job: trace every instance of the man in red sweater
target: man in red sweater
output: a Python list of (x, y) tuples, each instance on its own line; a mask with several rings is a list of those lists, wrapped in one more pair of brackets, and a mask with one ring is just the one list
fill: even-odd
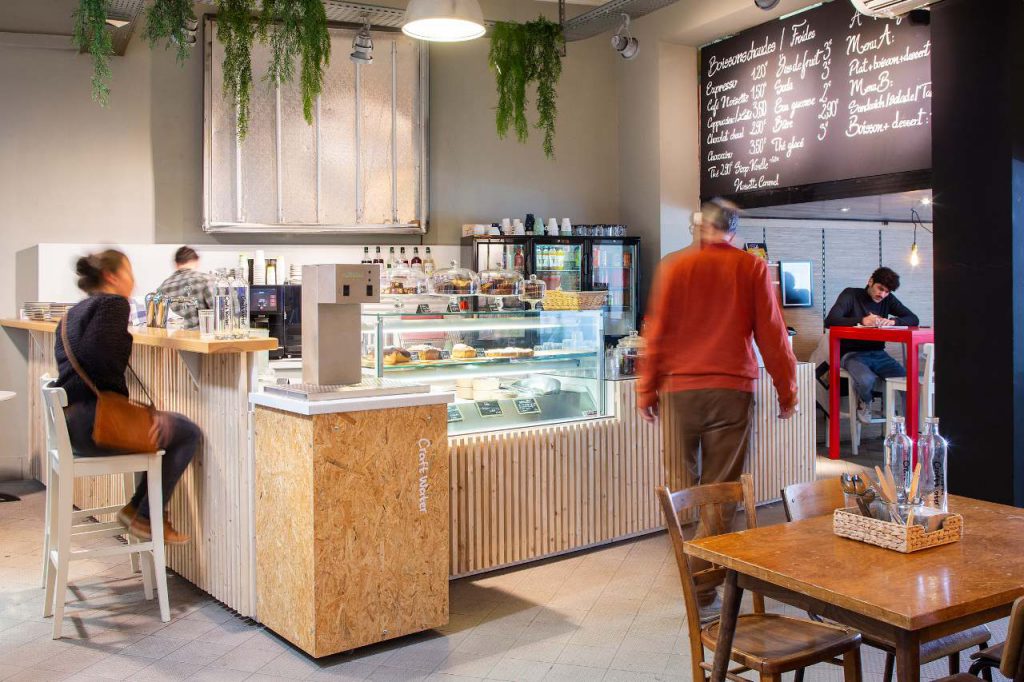
[[(765, 261), (732, 246), (739, 219), (739, 207), (720, 198), (702, 205), (703, 222), (691, 246), (663, 259), (656, 274), (645, 320), (646, 355), (642, 358), (637, 393), (641, 418), (654, 423), (661, 409), (671, 411), (677, 442), (667, 444), (666, 452), (680, 452), (694, 485), (740, 480), (745, 463), (751, 432), (753, 394), (759, 370), (751, 344), (755, 340), (779, 396), (779, 418), (788, 419), (795, 413), (798, 404), (794, 357)], [(699, 594), (703, 615), (713, 616), (715, 595), (714, 589)], [(731, 529), (732, 514), (726, 514), (726, 528), (706, 529), (699, 525), (696, 537)]]

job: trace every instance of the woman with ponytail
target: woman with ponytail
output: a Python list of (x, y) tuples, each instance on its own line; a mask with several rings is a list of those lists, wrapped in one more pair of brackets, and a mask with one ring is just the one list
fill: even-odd
[[(96, 408), (96, 395), (74, 369), (64, 348), (62, 327), (66, 327), (67, 337), (73, 355), (99, 391), (112, 391), (129, 396), (126, 378), (133, 340), (128, 330), (130, 313), (129, 300), (135, 285), (131, 263), (125, 254), (117, 250), (109, 249), (79, 259), (76, 266), (79, 287), (89, 295), (69, 310), (61, 322), (56, 333), (55, 353), (59, 374), (56, 385), (64, 389), (69, 399), (65, 414), (73, 450), (76, 456), (110, 456), (118, 453), (99, 448), (92, 439)], [(166, 506), (178, 481), (201, 444), (202, 435), (198, 426), (180, 414), (158, 411), (154, 415), (154, 440), (165, 453), (162, 459), (163, 499)], [(134, 536), (149, 540), (151, 536), (146, 482), (144, 477), (132, 498), (118, 513), (118, 518)], [(168, 544), (185, 544), (189, 537), (175, 530), (165, 514), (164, 538)]]

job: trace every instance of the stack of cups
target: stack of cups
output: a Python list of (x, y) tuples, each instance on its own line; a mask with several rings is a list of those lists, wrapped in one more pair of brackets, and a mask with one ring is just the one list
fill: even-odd
[(547, 232), (549, 236), (558, 236), (559, 233), (557, 219), (555, 218), (550, 218), (547, 225)]

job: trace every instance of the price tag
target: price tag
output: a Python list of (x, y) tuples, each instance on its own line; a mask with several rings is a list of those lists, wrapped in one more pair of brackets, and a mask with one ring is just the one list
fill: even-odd
[(521, 398), (514, 400), (515, 408), (520, 415), (531, 414), (541, 414), (541, 408), (535, 398)]
[(451, 352), (448, 350), (441, 350), (440, 360), (450, 360), (451, 358)]
[(452, 313), (456, 313), (460, 312), (459, 305), (455, 302), (450, 302), (447, 307), (447, 312)]
[(478, 401), (475, 403), (480, 416), (485, 418), (490, 417), (503, 416), (503, 410), (498, 400), (488, 400), (486, 401)]
[(431, 313), (429, 304), (422, 303), (417, 306), (417, 314)]
[(414, 351), (410, 351), (410, 359), (412, 362), (416, 362), (420, 361), (420, 357), (419, 352)]
[(447, 404), (447, 422), (451, 423), (463, 421), (464, 418), (460, 407), (454, 404)]
[(478, 358), (485, 358), (486, 356), (486, 350), (483, 348), (475, 348), (476, 356)]

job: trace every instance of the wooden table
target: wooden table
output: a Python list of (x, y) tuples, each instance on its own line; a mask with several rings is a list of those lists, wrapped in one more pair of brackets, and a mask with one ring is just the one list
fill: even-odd
[[(840, 413), (839, 373), (840, 367), (840, 341), (844, 339), (900, 343), (905, 344), (907, 353), (906, 368), (908, 378), (906, 396), (907, 414), (914, 416), (906, 420), (907, 434), (914, 443), (914, 461), (916, 465), (916, 445), (919, 421), (919, 379), (913, 380), (909, 379), (919, 377), (918, 349), (921, 344), (934, 342), (934, 328), (908, 327), (897, 329), (882, 327), (850, 327), (834, 326), (829, 328), (830, 357), (829, 362), (829, 387), (830, 391), (829, 414), (829, 458), (840, 459), (840, 421), (837, 417)], [(851, 385), (849, 390), (854, 390)]]
[(950, 509), (964, 516), (965, 532), (962, 541), (906, 555), (833, 535), (831, 515), (686, 542), (686, 553), (727, 568), (720, 633), (714, 658), (713, 682), (724, 681), (743, 589), (751, 589), (778, 601), (812, 611), (861, 631), (866, 637), (895, 647), (899, 682), (917, 682), (920, 678), (920, 643), (1008, 616), (1013, 601), (1024, 593), (1024, 510), (951, 495)]

